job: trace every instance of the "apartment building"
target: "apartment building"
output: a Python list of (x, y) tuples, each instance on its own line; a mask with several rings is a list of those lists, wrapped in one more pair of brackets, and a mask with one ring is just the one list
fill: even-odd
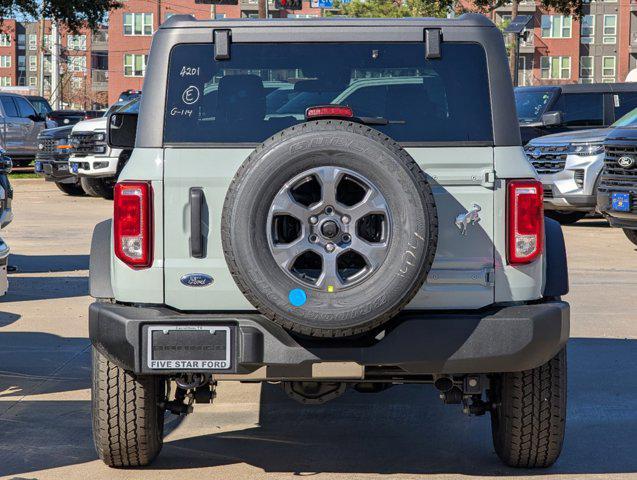
[[(248, 18), (258, 18), (258, 0), (237, 0), (237, 5), (211, 5), (195, 4), (193, 0), (174, 0), (170, 2), (139, 0), (127, 0), (120, 9), (111, 12), (109, 16), (108, 35), (109, 64), (108, 79), (108, 98), (110, 103), (116, 102), (122, 91), (142, 88), (152, 35), (159, 25), (171, 16), (177, 14), (190, 14), (199, 19)], [(314, 2), (304, 1), (302, 10), (286, 11), (275, 10), (273, 0), (269, 5), (269, 15), (274, 18), (283, 17), (317, 17), (321, 15), (321, 11)]]
[[(631, 68), (635, 68), (637, 61), (637, 6), (634, 0), (601, 0), (584, 2), (582, 19), (545, 10), (533, 0), (526, 0), (519, 4), (519, 15), (533, 15), (529, 24), (527, 38), (520, 43), (519, 71), (520, 85), (575, 83), (622, 82)], [(493, 21), (499, 25), (511, 20), (511, 6), (505, 6), (496, 9), (491, 15)], [(635, 54), (630, 53), (634, 42)]]
[[(85, 28), (76, 34), (62, 28), (60, 35), (60, 72), (59, 91), (63, 106), (87, 109), (107, 106), (107, 88), (108, 54), (107, 31), (105, 28), (94, 33)], [(51, 95), (51, 47), (52, 43), (51, 22), (18, 22), (14, 20), (4, 20), (0, 37), (0, 87), (28, 87), (31, 94), (41, 93), (49, 99)]]

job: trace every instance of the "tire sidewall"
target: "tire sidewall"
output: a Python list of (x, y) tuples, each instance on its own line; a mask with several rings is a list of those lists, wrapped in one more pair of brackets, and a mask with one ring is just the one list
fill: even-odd
[[(288, 327), (294, 328), (294, 324), (311, 329), (367, 329), (377, 318), (401, 305), (407, 295), (422, 284), (428, 268), (434, 212), (431, 212), (425, 194), (419, 186), (421, 170), (413, 171), (384, 143), (345, 129), (328, 128), (324, 130), (305, 132), (292, 136), (283, 135), (281, 140), (256, 153), (246, 170), (240, 173), (236, 188), (226, 199), (228, 236), (224, 236), (224, 251), (230, 252), (247, 289), (249, 300), (258, 308), (268, 310), (275, 315), (294, 319)], [(386, 257), (379, 269), (359, 284), (334, 293), (304, 287), (281, 270), (270, 253), (267, 237), (267, 220), (270, 206), (275, 196), (287, 181), (304, 172), (319, 166), (334, 166), (349, 169), (366, 177), (385, 197), (390, 215), (391, 233)], [(305, 289), (308, 301), (301, 307), (293, 307), (288, 300), (289, 291), (300, 288)], [(377, 131), (379, 137), (389, 140)]]

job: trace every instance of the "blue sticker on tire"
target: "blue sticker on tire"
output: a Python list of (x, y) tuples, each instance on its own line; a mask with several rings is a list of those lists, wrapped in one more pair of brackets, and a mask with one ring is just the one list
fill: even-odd
[(307, 296), (304, 290), (300, 289), (294, 289), (289, 292), (288, 298), (291, 304), (296, 307), (299, 307), (305, 304), (307, 300)]

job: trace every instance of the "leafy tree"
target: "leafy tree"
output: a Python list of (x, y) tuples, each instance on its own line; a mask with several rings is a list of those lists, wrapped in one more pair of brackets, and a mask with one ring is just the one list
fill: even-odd
[(24, 18), (28, 20), (36, 20), (41, 17), (50, 18), (65, 25), (70, 31), (76, 31), (80, 28), (86, 26), (94, 30), (104, 21), (108, 12), (123, 5), (117, 0), (0, 0), (0, 20), (10, 18)]
[(381, 18), (422, 17), (445, 17), (451, 9), (454, 0), (406, 0), (402, 2), (399, 0), (353, 0), (349, 3), (344, 3), (340, 0), (336, 0), (334, 4), (334, 10), (326, 13), (328, 15), (342, 15), (350, 17)]

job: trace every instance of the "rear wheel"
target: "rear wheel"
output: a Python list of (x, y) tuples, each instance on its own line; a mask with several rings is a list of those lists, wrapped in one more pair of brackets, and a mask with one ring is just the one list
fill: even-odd
[(101, 197), (107, 199), (113, 199), (113, 195), (114, 183), (112, 179), (108, 178), (103, 178), (81, 177), (80, 181), (82, 189), (86, 192), (87, 195), (94, 197)]
[(55, 182), (57, 188), (66, 194), (72, 196), (81, 196), (85, 195), (85, 191), (79, 183), (63, 183)]
[(502, 461), (510, 466), (525, 468), (550, 467), (560, 455), (564, 437), (566, 413), (566, 353), (564, 349), (544, 365), (528, 371), (501, 374), (492, 379), (492, 401), (496, 406), (491, 412), (493, 442), (496, 452)]
[(570, 212), (566, 212), (551, 210), (545, 212), (546, 216), (553, 219), (557, 221), (563, 225), (568, 225), (573, 224), (582, 219), (587, 215), (587, 212), (582, 212), (576, 211)]
[(623, 229), (623, 231), (626, 236), (633, 244), (637, 245), (637, 230), (627, 229)]
[(92, 410), (93, 422), (93, 436), (95, 447), (100, 458), (110, 467), (136, 467), (150, 464), (159, 453), (163, 443), (164, 411), (159, 407), (165, 396), (166, 381), (159, 377), (138, 377), (118, 367), (93, 348)]

